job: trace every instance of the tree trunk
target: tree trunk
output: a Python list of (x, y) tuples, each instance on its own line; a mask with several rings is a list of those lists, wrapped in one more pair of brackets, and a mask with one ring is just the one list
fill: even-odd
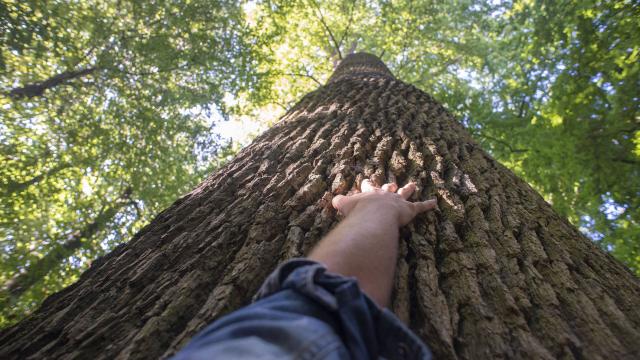
[(277, 124), (240, 152), (235, 159), (167, 209), (130, 241), (94, 263), (76, 284), (48, 298), (34, 315), (0, 334), (1, 358), (152, 358), (172, 354), (209, 322), (247, 303), (265, 277), (281, 260), (305, 254), (338, 222), (330, 204), (331, 197), (357, 187), (362, 179), (420, 184), (414, 200), (438, 196), (440, 211), (422, 215), (401, 231), (401, 248), (392, 308), (430, 347), (438, 359), (529, 358), (533, 359), (572, 358), (638, 358), (640, 351), (640, 282), (625, 267), (603, 252), (560, 216), (529, 186), (479, 148), (466, 131), (443, 107), (419, 89), (396, 80), (376, 57), (356, 53), (344, 59), (327, 85), (307, 95)]

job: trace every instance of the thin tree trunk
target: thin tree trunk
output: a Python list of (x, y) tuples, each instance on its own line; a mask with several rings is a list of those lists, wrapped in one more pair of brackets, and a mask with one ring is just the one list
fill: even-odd
[(53, 76), (43, 81), (25, 85), (21, 87), (14, 88), (9, 91), (9, 96), (15, 99), (20, 99), (26, 97), (31, 98), (43, 95), (46, 90), (53, 88), (68, 81), (88, 75), (96, 71), (97, 67), (89, 67), (89, 68), (77, 70), (69, 70)]
[(36, 314), (0, 334), (0, 358), (153, 358), (172, 354), (209, 322), (247, 303), (265, 277), (281, 260), (306, 254), (338, 221), (330, 199), (357, 186), (362, 179), (419, 183), (415, 200), (438, 196), (441, 212), (422, 215), (401, 231), (401, 248), (392, 308), (431, 348), (438, 359), (553, 358), (631, 359), (640, 357), (640, 282), (627, 269), (597, 247), (559, 215), (529, 186), (479, 148), (466, 131), (440, 104), (421, 91), (394, 78), (376, 57), (356, 53), (344, 59), (327, 85), (307, 95), (277, 124), (240, 152), (236, 158), (162, 213), (130, 241), (94, 263), (76, 284), (48, 298)]

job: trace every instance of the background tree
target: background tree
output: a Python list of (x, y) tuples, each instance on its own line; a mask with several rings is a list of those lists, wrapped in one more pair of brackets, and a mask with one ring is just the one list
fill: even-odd
[[(505, 59), (493, 58), (493, 67), (503, 83), (499, 95), (502, 110), (492, 117), (478, 118), (484, 124), (486, 136), (508, 139), (511, 149), (497, 144), (494, 153), (545, 194), (558, 210), (614, 255), (640, 272), (640, 203), (640, 162), (637, 137), (640, 132), (639, 110), (640, 102), (636, 95), (640, 89), (640, 35), (631, 29), (640, 26), (638, 4), (624, 1), (607, 3), (588, 2), (518, 2), (505, 15), (509, 20), (508, 29), (521, 28), (500, 45), (512, 49), (513, 56)], [(514, 153), (513, 149), (527, 150)]]
[(304, 97), (283, 119), (239, 153), (237, 157), (163, 212), (130, 241), (94, 263), (76, 284), (49, 298), (35, 314), (0, 335), (2, 358), (126, 357), (145, 358), (171, 354), (210, 321), (247, 303), (265, 276), (280, 260), (305, 254), (337, 221), (331, 205), (331, 197), (358, 186), (364, 177), (375, 181), (416, 182), (420, 187), (414, 195), (418, 200), (437, 196), (441, 211), (423, 214), (401, 232), (401, 251), (392, 308), (431, 348), (437, 358), (636, 358), (640, 353), (640, 282), (629, 270), (600, 249), (557, 213), (527, 184), (484, 152), (471, 138), (465, 129), (436, 100), (414, 87), (397, 80), (375, 56), (357, 53), (344, 59), (327, 84)]
[(156, 213), (194, 185), (219, 162), (216, 155), (223, 146), (210, 129), (226, 115), (221, 99), (228, 93), (233, 93), (253, 82), (249, 69), (254, 58), (246, 38), (242, 12), (237, 2), (217, 1), (160, 1), (145, 2), (95, 1), (36, 1), (2, 2), (0, 6), (0, 142), (2, 165), (0, 169), (0, 239), (3, 251), (0, 255), (0, 326), (15, 321), (52, 293), (77, 279), (77, 275), (94, 259), (128, 238)]

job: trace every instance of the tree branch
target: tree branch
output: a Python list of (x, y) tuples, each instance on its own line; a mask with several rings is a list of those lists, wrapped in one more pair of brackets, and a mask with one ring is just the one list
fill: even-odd
[(613, 158), (613, 161), (622, 163), (632, 165), (639, 165), (640, 163), (640, 162), (632, 160), (633, 159), (621, 158)]
[(80, 78), (95, 72), (99, 68), (95, 67), (89, 67), (89, 68), (78, 70), (72, 70), (63, 72), (53, 76), (46, 80), (26, 85), (21, 87), (14, 88), (7, 94), (14, 99), (20, 99), (25, 97), (32, 98), (38, 96), (42, 96), (46, 90), (50, 89), (73, 79)]
[(343, 42), (347, 36), (353, 19), (353, 16), (355, 8), (356, 0), (353, 0), (352, 3), (351, 9), (345, 30), (342, 35), (340, 40), (338, 43), (338, 48), (340, 48), (341, 47)]
[(320, 86), (323, 86), (322, 82), (321, 82), (311, 74), (308, 72), (304, 73), (298, 72), (290, 72), (270, 71), (266, 71), (268, 72), (257, 73), (253, 73), (254, 76), (259, 77), (263, 77), (269, 75), (281, 75), (297, 77), (305, 77), (310, 79)]
[(318, 17), (319, 19), (330, 39), (330, 43), (332, 42), (334, 46), (340, 60), (342, 60), (343, 59), (342, 54), (340, 50), (340, 44), (337, 42), (335, 37), (333, 33), (326, 23), (319, 6), (315, 0), (311, 0), (311, 1), (315, 7), (318, 13)]
[(7, 185), (3, 195), (7, 196), (15, 193), (19, 193), (31, 186), (38, 183), (44, 179), (53, 175), (63, 170), (71, 167), (71, 164), (63, 162), (40, 174), (35, 176), (28, 180), (23, 182), (18, 182), (10, 181)]
[(307, 73), (283, 73), (283, 75), (293, 76), (302, 77), (306, 77), (311, 79), (317, 84), (320, 86), (324, 85), (312, 75)]
[(291, 110), (291, 106), (278, 101), (274, 101), (274, 105), (275, 104), (282, 108), (285, 112), (289, 112)]
[(530, 150), (528, 149), (522, 149), (514, 148), (512, 145), (505, 141), (494, 137), (482, 134), (475, 132), (477, 133), (473, 133), (474, 136), (476, 136), (489, 140), (493, 141), (506, 147), (513, 153), (522, 153), (527, 152)]
[(523, 96), (523, 98), (520, 105), (519, 109), (518, 118), (523, 118), (525, 109), (526, 101), (526, 96)]
[(133, 76), (148, 76), (175, 71), (188, 69), (195, 64), (189, 63), (184, 64), (154, 71), (149, 71), (133, 72), (126, 70), (114, 67), (113, 70), (120, 73)]

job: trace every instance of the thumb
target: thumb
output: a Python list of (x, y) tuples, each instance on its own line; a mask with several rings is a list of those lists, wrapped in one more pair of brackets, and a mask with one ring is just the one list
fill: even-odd
[(341, 210), (342, 206), (343, 208), (345, 198), (347, 198), (343, 195), (337, 195), (332, 199), (332, 203), (333, 207), (337, 210)]

